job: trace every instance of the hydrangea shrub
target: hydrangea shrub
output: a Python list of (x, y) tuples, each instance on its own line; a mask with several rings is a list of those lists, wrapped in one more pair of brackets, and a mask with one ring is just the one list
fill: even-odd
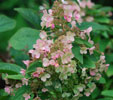
[[(43, 15), (41, 19), (41, 25), (42, 29), (38, 32), (30, 28), (28, 32), (32, 31), (40, 34), (35, 35), (33, 35), (37, 37), (37, 39), (35, 44), (33, 44), (33, 48), (28, 51), (29, 58), (28, 60), (24, 60), (23, 62), (26, 66), (26, 68), (22, 68), (18, 66), (16, 67), (18, 68), (11, 69), (14, 67), (8, 67), (4, 62), (4, 67), (7, 68), (7, 74), (3, 74), (3, 76), (6, 82), (5, 92), (6, 92), (10, 95), (11, 95), (10, 99), (13, 100), (16, 98), (19, 100), (80, 100), (78, 99), (84, 96), (89, 97), (96, 87), (96, 85), (102, 76), (102, 73), (106, 71), (109, 65), (110, 64), (106, 64), (104, 53), (99, 51), (98, 47), (91, 38), (91, 34), (95, 34), (91, 31), (93, 30), (92, 26), (87, 27), (89, 28), (84, 29), (81, 26), (82, 22), (84, 22), (84, 20), (91, 21), (93, 20), (93, 18), (89, 18), (85, 19), (82, 17), (85, 16), (81, 9), (87, 7), (91, 9), (94, 4), (89, 0), (90, 1), (86, 1), (80, 2), (82, 1), (78, 0), (78, 2), (74, 2), (69, 0), (66, 1), (62, 0), (56, 0), (54, 3), (52, 8), (47, 10), (43, 10)], [(26, 43), (26, 40), (22, 41), (29, 45), (32, 41), (29, 38), (29, 43)], [(13, 74), (8, 72), (10, 71), (9, 70), (15, 73)], [(14, 66), (12, 63), (10, 66)], [(11, 40), (10, 43), (12, 43)]]

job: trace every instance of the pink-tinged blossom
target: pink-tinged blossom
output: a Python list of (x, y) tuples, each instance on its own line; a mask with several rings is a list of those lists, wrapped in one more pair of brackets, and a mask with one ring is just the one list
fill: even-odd
[(56, 61), (54, 65), (55, 67), (59, 67), (59, 65), (57, 61)]
[(23, 93), (23, 97), (26, 99), (24, 100), (29, 100), (31, 98), (29, 94), (25, 93), (24, 95)]
[(42, 92), (47, 92), (49, 90), (45, 88), (44, 89), (43, 87)]
[(47, 79), (51, 77), (50, 74), (46, 74), (42, 76), (41, 79), (43, 82), (46, 82)]
[(38, 39), (36, 43), (36, 44), (33, 45), (34, 50), (31, 50), (28, 52), (32, 54), (30, 55), (34, 58), (38, 58), (36, 59), (40, 58), (40, 57), (42, 54), (45, 58), (48, 52), (49, 54), (52, 43), (53, 45), (53, 40), (47, 40), (43, 39), (45, 40)]
[(94, 43), (90, 38), (89, 36), (88, 42), (92, 44), (94, 44)]
[(21, 69), (20, 73), (24, 76), (25, 76), (26, 70), (25, 69)]
[(101, 76), (102, 75), (98, 73), (95, 78), (97, 81), (100, 80)]
[(109, 14), (107, 15), (112, 16), (113, 14), (111, 11), (107, 13)]
[(68, 4), (68, 2), (64, 0), (61, 0), (63, 4)]
[(76, 22), (74, 21), (71, 22), (72, 28), (76, 27)]
[(66, 38), (68, 43), (73, 42), (74, 41), (75, 33), (73, 33), (69, 31), (69, 32), (66, 33)]
[(55, 63), (55, 60), (50, 60), (49, 63), (51, 65), (55, 65), (56, 61)]
[(105, 56), (103, 55), (100, 56), (100, 61), (104, 63), (105, 63)]
[(90, 55), (92, 55), (94, 50), (95, 50), (95, 46), (94, 46), (90, 48), (89, 47), (89, 51)]
[(62, 51), (58, 50), (56, 52), (52, 53), (51, 52), (51, 57), (54, 61), (55, 60), (60, 57), (64, 54)]
[(86, 3), (86, 4), (88, 8), (92, 8), (94, 5), (95, 4), (90, 1), (92, 0), (88, 0)]
[[(48, 29), (48, 27), (52, 27), (53, 21), (54, 19), (52, 15), (52, 10), (50, 9), (47, 13), (47, 10), (44, 10), (43, 13), (45, 15), (43, 15), (41, 20), (43, 21), (41, 23), (42, 29), (45, 25)], [(49, 13), (48, 14), (48, 12), (49, 12)]]
[(88, 97), (90, 96), (90, 93), (88, 92), (83, 93)]
[(49, 66), (49, 60), (47, 58), (43, 58), (43, 66), (45, 67)]
[(95, 76), (96, 74), (95, 70), (90, 70), (90, 74), (91, 76)]
[[(72, 4), (74, 5), (63, 5), (64, 13), (64, 19), (68, 21), (66, 22), (71, 22), (72, 20), (73, 15), (74, 15), (75, 19), (78, 20), (80, 16), (79, 15), (77, 12), (81, 10), (80, 9), (78, 5), (76, 4)], [(75, 13), (76, 11), (76, 13), (77, 14), (72, 14)]]
[(74, 12), (74, 16), (76, 21), (78, 21), (81, 17), (79, 13), (78, 12)]
[(23, 87), (22, 86), (22, 84), (20, 83), (18, 83), (14, 86), (17, 88)]
[(90, 27), (84, 31), (86, 32), (89, 37), (90, 35), (91, 30), (92, 32), (92, 27)]
[(65, 64), (69, 63), (74, 56), (70, 51), (69, 53), (65, 53), (61, 58), (63, 64)]
[(51, 28), (54, 29), (55, 27), (54, 23), (53, 25), (52, 23)]
[(45, 31), (41, 31), (40, 34), (40, 38), (43, 39), (47, 38), (47, 35)]
[(22, 85), (28, 85), (28, 79), (24, 78), (22, 80)]
[(105, 72), (106, 70), (107, 72), (109, 65), (110, 67), (110, 64), (106, 64)]
[(44, 73), (45, 69), (40, 67), (38, 67), (34, 73), (33, 72), (32, 76), (37, 78), (42, 74)]
[(87, 49), (89, 49), (85, 47), (81, 47), (80, 53), (83, 54), (87, 54)]
[(11, 94), (11, 93), (13, 90), (11, 86), (6, 86), (5, 88), (5, 92), (9, 94)]
[(28, 60), (24, 60), (26, 61), (23, 61), (24, 64), (28, 67), (29, 67), (30, 61)]
[(81, 8), (85, 8), (86, 6), (86, 1), (77, 0)]
[(37, 50), (29, 50), (29, 53), (31, 53), (33, 58), (38, 58), (36, 59), (40, 58), (40, 52)]

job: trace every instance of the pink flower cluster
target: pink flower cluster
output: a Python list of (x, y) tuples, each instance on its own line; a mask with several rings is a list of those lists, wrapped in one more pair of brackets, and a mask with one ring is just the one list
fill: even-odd
[(64, 13), (64, 19), (68, 21), (69, 22), (73, 23), (72, 20), (73, 17), (75, 19), (74, 23), (76, 21), (80, 22), (81, 21), (81, 17), (79, 11), (80, 13), (80, 8), (76, 3), (72, 5), (63, 5)]
[(87, 8), (85, 7), (92, 8), (94, 5), (95, 4), (90, 1), (92, 0), (78, 0), (79, 4), (81, 8)]
[[(51, 27), (53, 29), (55, 27), (53, 22), (54, 18), (52, 15), (52, 10), (50, 9), (47, 13), (47, 10), (45, 10), (43, 11), (44, 15), (42, 16), (42, 20), (41, 24), (42, 28), (45, 26), (47, 27), (45, 28)], [(48, 12), (49, 12), (49, 13), (48, 14)]]

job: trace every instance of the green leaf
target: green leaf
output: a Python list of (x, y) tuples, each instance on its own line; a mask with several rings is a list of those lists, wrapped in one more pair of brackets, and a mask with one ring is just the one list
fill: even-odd
[(0, 100), (8, 100), (9, 96), (0, 96)]
[(113, 64), (109, 64), (111, 65), (109, 66), (107, 72), (106, 73), (108, 77), (109, 77), (113, 76)]
[(100, 51), (103, 52), (104, 52), (109, 42), (109, 39), (101, 39), (99, 42)]
[(111, 7), (103, 7), (99, 9), (100, 12), (104, 11), (105, 12), (113, 11), (113, 8)]
[(42, 63), (38, 61), (36, 61), (31, 64), (30, 65), (27, 70), (26, 73), (30, 73), (36, 70), (37, 67), (42, 67)]
[(0, 15), (0, 32), (3, 32), (8, 31), (14, 28), (15, 28), (16, 24), (16, 21), (4, 15)]
[(15, 64), (6, 63), (0, 62), (0, 73), (4, 73), (13, 74), (19, 74), (21, 69), (21, 67)]
[(23, 77), (24, 79), (24, 76), (20, 74), (16, 75), (9, 75), (4, 78), (10, 79), (19, 80), (21, 80)]
[(25, 19), (37, 27), (40, 28), (40, 21), (41, 23), (39, 16), (38, 17), (38, 12), (32, 9), (28, 8), (16, 8), (15, 10), (21, 14)]
[(72, 51), (76, 59), (80, 61), (80, 63), (84, 64), (83, 63), (83, 56), (84, 55), (80, 54), (80, 48), (77, 44), (73, 44), (73, 46)]
[(11, 100), (24, 100), (23, 97), (24, 99), (23, 94), (25, 93), (30, 91), (30, 90), (29, 86), (23, 86), (17, 90), (14, 97), (13, 95), (10, 99)]
[(84, 62), (83, 60), (84, 64), (83, 62), (83, 67), (91, 68), (95, 68), (96, 67), (95, 63), (90, 57), (86, 56), (84, 56)]
[(13, 35), (9, 42), (14, 49), (19, 50), (26, 49), (24, 48), (28, 49), (28, 50), (33, 48), (33, 44), (36, 43), (36, 40), (39, 39), (39, 33), (41, 33), (37, 30), (29, 28), (23, 28), (19, 30), (14, 34), (14, 37)]
[(104, 90), (104, 92), (103, 90), (101, 94), (104, 96), (106, 96), (113, 97), (113, 90)]
[(93, 29), (93, 31), (103, 31), (108, 30), (108, 27), (104, 25), (101, 25), (95, 22), (84, 22), (79, 25), (77, 26), (82, 30), (84, 30), (90, 27), (94, 28)]
[(113, 98), (99, 98), (101, 99), (96, 99), (99, 100), (113, 100)]
[(100, 95), (100, 91), (98, 87), (96, 87), (96, 88), (91, 95), (91, 96), (93, 100), (99, 96)]
[(110, 23), (110, 19), (106, 17), (100, 16), (101, 17), (96, 17), (95, 20), (96, 21), (100, 23), (106, 23), (106, 24)]
[(101, 77), (99, 81), (100, 84), (105, 84), (106, 82), (105, 78)]
[[(15, 61), (15, 63), (25, 69), (26, 67), (24, 63), (23, 62), (24, 60), (28, 60), (29, 59), (29, 55), (26, 55), (26, 52), (23, 52), (21, 49), (21, 51), (13, 49), (15, 48), (10, 48), (10, 52), (9, 50), (10, 54), (10, 55)], [(19, 56), (18, 57), (18, 55), (19, 55)]]
[(91, 48), (93, 45), (88, 42), (87, 41), (77, 37), (76, 36), (75, 41), (77, 44), (84, 44), (88, 47)]

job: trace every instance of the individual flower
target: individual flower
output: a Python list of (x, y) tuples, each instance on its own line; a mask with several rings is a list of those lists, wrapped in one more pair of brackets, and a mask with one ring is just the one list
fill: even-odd
[(47, 92), (49, 90), (45, 88), (44, 89), (43, 87), (42, 92)]
[(43, 58), (43, 66), (45, 67), (49, 66), (49, 60), (47, 58)]
[(74, 56), (70, 51), (68, 54), (68, 52), (64, 54), (61, 58), (63, 64), (65, 64), (69, 63)]
[(14, 86), (17, 88), (23, 87), (22, 86), (22, 84), (20, 83), (18, 83)]
[(87, 54), (87, 49), (89, 49), (85, 47), (81, 47), (80, 53), (83, 54)]
[(20, 73), (24, 76), (25, 76), (26, 69), (25, 71), (25, 69), (21, 69)]
[(44, 74), (41, 78), (42, 81), (44, 82), (49, 78), (51, 77), (50, 74)]
[(11, 86), (6, 86), (5, 88), (5, 92), (9, 94), (11, 94), (12, 91), (13, 93), (13, 90)]
[(23, 93), (23, 97), (26, 99), (24, 100), (29, 100), (31, 98), (29, 94), (25, 93), (24, 95)]
[(22, 80), (22, 85), (28, 85), (28, 79), (24, 78)]
[(100, 56), (100, 61), (103, 63), (105, 63), (105, 56), (103, 55)]
[(40, 67), (39, 66), (33, 74), (32, 72), (32, 76), (38, 78), (39, 78), (40, 75), (44, 73), (45, 69)]
[(30, 63), (30, 61), (28, 60), (23, 61), (23, 63), (28, 67)]
[(46, 39), (47, 37), (47, 35), (45, 31), (41, 31), (40, 34), (40, 38), (42, 39)]
[(94, 46), (90, 48), (89, 47), (89, 51), (90, 55), (92, 55), (94, 50), (95, 50), (95, 46)]
[(69, 43), (74, 41), (75, 33), (73, 33), (69, 31), (66, 33), (66, 37), (68, 42)]

